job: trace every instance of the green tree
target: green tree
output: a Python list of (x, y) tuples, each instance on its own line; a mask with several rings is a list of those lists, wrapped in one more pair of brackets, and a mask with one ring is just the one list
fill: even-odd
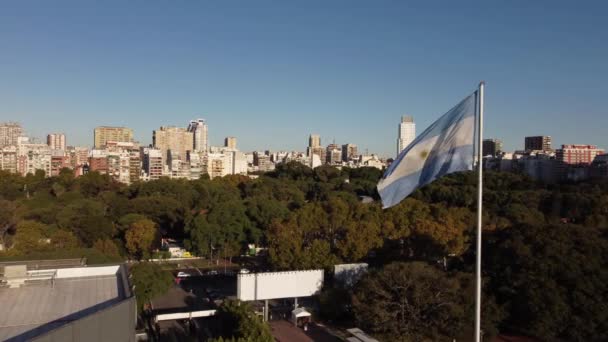
[(77, 178), (76, 181), (76, 185), (80, 192), (86, 197), (90, 198), (95, 197), (104, 191), (110, 191), (118, 188), (122, 185), (113, 181), (109, 175), (101, 174), (97, 172), (90, 172), (86, 174)]
[(256, 315), (251, 307), (248, 303), (235, 300), (226, 300), (218, 310), (216, 315), (219, 317), (221, 324), (222, 337), (227, 338), (245, 339), (246, 341), (257, 342), (270, 342), (274, 341), (269, 327), (261, 318)]
[(301, 232), (295, 224), (293, 220), (288, 222), (281, 222), (276, 220), (272, 222), (268, 231), (269, 261), (274, 269), (296, 269), (303, 268), (302, 263), (303, 254), (302, 249), (303, 249), (302, 245), (303, 237)]
[(112, 240), (106, 239), (102, 240), (98, 240), (94, 243), (93, 248), (98, 251), (105, 255), (113, 257), (119, 257), (120, 255), (119, 250), (115, 243)]
[(325, 286), (319, 295), (319, 307), (322, 318), (331, 322), (346, 322), (350, 323), (354, 318), (352, 315), (352, 293), (348, 290), (342, 287), (335, 287)]
[(140, 262), (133, 266), (130, 271), (133, 280), (134, 290), (140, 310), (153, 299), (164, 294), (169, 290), (173, 283), (173, 278), (170, 273), (161, 269), (159, 265), (147, 262)]
[(220, 225), (209, 223), (205, 215), (197, 215), (190, 223), (186, 229), (190, 239), (186, 239), (185, 244), (188, 249), (193, 251), (200, 256), (207, 256), (212, 257), (213, 251), (219, 244), (222, 239), (222, 235)]
[(222, 251), (231, 251), (240, 250), (246, 242), (257, 242), (261, 233), (252, 226), (251, 222), (246, 214), (246, 208), (241, 201), (230, 200), (232, 201), (219, 203), (206, 213), (197, 215), (186, 228), (186, 230), (190, 237), (186, 242), (188, 248), (192, 249), (199, 255), (207, 255), (211, 256), (215, 249), (218, 251), (217, 257), (221, 256)]
[(20, 255), (25, 255), (49, 249), (49, 245), (46, 241), (48, 232), (48, 226), (35, 221), (25, 220), (18, 223), (16, 227), (16, 232), (13, 241), (13, 250)]
[(519, 331), (545, 340), (592, 341), (608, 340), (608, 313), (605, 304), (608, 299), (608, 242), (604, 233), (598, 229), (571, 225), (559, 224), (537, 226), (521, 225), (487, 236), (484, 259), (484, 268), (491, 280), (490, 285), (499, 303), (509, 308), (507, 318), (503, 324), (506, 330)]
[(134, 214), (139, 214), (143, 215), (157, 223), (159, 227), (163, 232), (163, 236), (167, 236), (179, 239), (184, 237), (184, 227), (190, 220), (191, 216), (190, 209), (185, 204), (174, 198), (170, 197), (165, 197), (158, 195), (152, 195), (154, 196), (136, 197), (129, 202), (130, 208), (129, 213)]
[(153, 248), (159, 237), (157, 228), (155, 222), (148, 219), (142, 219), (132, 223), (125, 234), (126, 247), (130, 255), (139, 260), (144, 259), (148, 259)]
[(0, 208), (2, 208), (0, 211), (0, 244), (6, 244), (5, 235), (9, 230), (14, 228), (17, 222), (17, 206), (14, 202), (2, 199), (0, 199)]
[(54, 231), (53, 233), (49, 234), (50, 241), (50, 245), (55, 249), (69, 250), (77, 248), (79, 245), (77, 237), (71, 232), (66, 230), (59, 229)]
[(91, 199), (84, 199), (77, 202), (67, 205), (57, 213), (57, 222), (60, 228), (72, 231), (80, 240), (85, 245), (89, 247), (98, 239), (111, 238), (113, 230), (113, 223), (104, 215), (105, 211), (105, 206), (101, 203)]
[(378, 335), (388, 340), (399, 341), (427, 341), (451, 340), (463, 332), (467, 320), (462, 297), (473, 294), (462, 293), (462, 287), (457, 277), (451, 277), (433, 267), (421, 262), (411, 262), (409, 263), (393, 263), (385, 266), (380, 270), (371, 272), (362, 278), (354, 290), (352, 303), (355, 316), (361, 326)]
[(313, 170), (309, 167), (295, 161), (290, 161), (292, 162), (278, 164), (274, 172), (274, 176), (281, 179), (302, 180), (312, 178), (313, 174)]

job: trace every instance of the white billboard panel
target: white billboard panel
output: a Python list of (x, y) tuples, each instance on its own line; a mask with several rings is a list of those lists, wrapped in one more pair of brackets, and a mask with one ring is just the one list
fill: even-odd
[(237, 296), (239, 300), (247, 301), (285, 298), (304, 297), (311, 296), (321, 290), (323, 284), (324, 276), (323, 270), (311, 270), (307, 271), (297, 271), (275, 272), (247, 274), (238, 274), (237, 279)]

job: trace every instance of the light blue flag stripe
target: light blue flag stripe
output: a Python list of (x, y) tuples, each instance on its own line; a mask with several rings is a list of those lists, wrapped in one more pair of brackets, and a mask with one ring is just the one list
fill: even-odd
[(384, 208), (388, 208), (397, 204), (419, 187), (423, 186), (446, 174), (467, 170), (472, 170), (473, 162), (475, 127), (475, 118), (477, 99), (477, 91), (466, 98), (436, 121), (403, 150), (391, 165), (378, 185), (378, 189)]

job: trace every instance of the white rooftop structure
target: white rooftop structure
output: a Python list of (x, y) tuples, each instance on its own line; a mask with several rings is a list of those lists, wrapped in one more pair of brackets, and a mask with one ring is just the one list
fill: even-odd
[(0, 307), (3, 311), (0, 315), (0, 340), (19, 341), (31, 340), (46, 341), (99, 341), (120, 338), (127, 340), (124, 333), (134, 336), (134, 324), (135, 306), (128, 283), (126, 272), (122, 266), (81, 267), (38, 270), (27, 270), (25, 265), (4, 266), (4, 274), (0, 283)]

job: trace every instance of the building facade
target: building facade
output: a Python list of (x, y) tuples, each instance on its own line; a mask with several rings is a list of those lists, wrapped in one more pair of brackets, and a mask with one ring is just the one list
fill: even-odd
[[(184, 128), (171, 126), (164, 126), (157, 130), (153, 130), (153, 146), (162, 151), (163, 158), (166, 162), (177, 159), (186, 160), (188, 151), (192, 151), (194, 147), (194, 133)], [(169, 157), (169, 150), (171, 155)]]
[(491, 156), (495, 157), (503, 151), (503, 144), (501, 140), (497, 139), (484, 139), (482, 147), (483, 156)]
[(564, 145), (559, 149), (556, 150), (556, 159), (563, 164), (572, 165), (590, 165), (598, 155), (604, 154), (604, 150), (599, 148), (594, 145), (581, 145), (572, 144), (568, 145)]
[(143, 148), (142, 155), (142, 168), (146, 176), (146, 180), (154, 180), (158, 179), (163, 176), (164, 164), (161, 150), (152, 148)]
[(0, 148), (11, 146), (17, 146), (18, 142), (18, 137), (23, 136), (23, 131), (21, 125), (17, 123), (13, 122), (7, 122), (3, 123), (0, 123)]
[(411, 143), (415, 139), (416, 135), (415, 128), (415, 124), (412, 116), (402, 116), (401, 121), (398, 127), (397, 151), (397, 155)]
[(316, 134), (311, 134), (309, 137), (309, 145), (308, 145), (310, 148), (321, 147), (321, 140), (320, 135)]
[(326, 153), (325, 149), (321, 146), (321, 137), (317, 134), (311, 134), (309, 137), (309, 142), (307, 150), (307, 155), (312, 161), (313, 155), (316, 155), (321, 162), (323, 164), (326, 160)]
[(66, 150), (66, 138), (65, 134), (61, 133), (52, 133), (47, 135), (47, 145), (53, 150)]
[(51, 176), (58, 176), (60, 173), (61, 169), (66, 168), (71, 168), (69, 156), (51, 156)]
[(253, 163), (256, 168), (256, 170), (262, 172), (266, 172), (274, 170), (274, 164), (271, 160), (271, 158), (269, 154), (264, 152), (259, 152), (255, 151), (253, 155), (254, 157), (254, 161)]
[(18, 139), (17, 150), (17, 172), (24, 176), (28, 174), (34, 174), (39, 170), (44, 171), (46, 177), (51, 176), (51, 164), (52, 154), (50, 149), (47, 144), (42, 144), (31, 142), (25, 137), (21, 137)]
[(236, 150), (237, 148), (237, 138), (235, 137), (226, 137), (224, 142), (224, 146), (229, 149), (233, 149)]
[(529, 152), (530, 151), (552, 151), (551, 146), (552, 140), (550, 136), (530, 136), (525, 138), (525, 150)]
[(209, 145), (208, 142), (208, 127), (204, 119), (191, 120), (188, 126), (187, 131), (192, 133), (193, 137), (192, 148), (193, 151), (202, 152), (207, 150)]
[(133, 130), (129, 128), (121, 127), (99, 126), (94, 129), (94, 146), (96, 149), (100, 149), (104, 147), (107, 143), (111, 141), (118, 142), (133, 142)]
[(355, 160), (358, 156), (358, 152), (357, 145), (353, 144), (345, 144), (343, 145), (342, 146), (342, 160), (345, 162), (352, 161), (350, 160)]
[(11, 173), (17, 173), (18, 157), (17, 150), (17, 146), (8, 146), (6, 147), (0, 148), (0, 170), (7, 171)]

